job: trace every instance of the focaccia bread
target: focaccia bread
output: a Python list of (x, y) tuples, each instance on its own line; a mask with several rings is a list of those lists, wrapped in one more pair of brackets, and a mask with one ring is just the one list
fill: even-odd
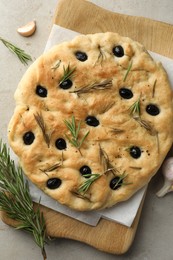
[(37, 59), (29, 68), (21, 80), (15, 93), (16, 107), (8, 129), (9, 142), (12, 148), (19, 158), (24, 172), (36, 186), (57, 201), (79, 211), (85, 211), (109, 207), (128, 199), (142, 187), (148, 183), (153, 175), (157, 172), (172, 144), (173, 136), (173, 117), (172, 92), (167, 75), (161, 64), (154, 61), (142, 45), (126, 37), (122, 37), (115, 33), (108, 32), (89, 35), (81, 35), (68, 42), (57, 45)]

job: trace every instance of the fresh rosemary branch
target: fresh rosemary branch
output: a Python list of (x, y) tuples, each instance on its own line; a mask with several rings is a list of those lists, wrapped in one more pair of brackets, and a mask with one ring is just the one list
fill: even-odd
[(40, 211), (38, 206), (37, 210), (33, 210), (33, 204), (32, 199), (29, 192), (29, 187), (28, 182), (24, 180), (24, 179), (21, 167), (16, 167), (13, 160), (11, 160), (9, 150), (5, 144), (3, 144), (1, 139), (0, 144), (0, 210), (2, 210), (6, 213), (8, 217), (15, 220), (19, 222), (17, 229), (22, 229), (31, 233), (34, 237), (36, 244), (41, 248), (43, 259), (47, 259), (44, 246), (45, 244), (45, 240), (46, 228), (44, 219), (43, 215)]
[(130, 71), (132, 67), (132, 61), (130, 62), (124, 77), (123, 80), (125, 82)]
[(59, 84), (60, 84), (69, 79), (71, 79), (71, 78), (73, 75), (76, 69), (76, 67), (75, 67), (71, 69), (69, 64), (66, 69), (63, 65), (63, 71), (64, 73), (61, 79), (60, 80)]
[(71, 138), (66, 135), (67, 138), (72, 145), (78, 149), (80, 149), (81, 146), (88, 135), (89, 133), (89, 131), (83, 136), (81, 140), (79, 140), (79, 133), (81, 125), (81, 120), (78, 124), (78, 126), (76, 126), (75, 118), (73, 115), (71, 121), (70, 120), (66, 120), (64, 121), (66, 126), (69, 130), (72, 136), (72, 138)]
[(28, 64), (28, 61), (32, 61), (32, 60), (31, 56), (25, 53), (24, 50), (21, 49), (13, 44), (6, 40), (1, 37), (0, 36), (0, 41), (13, 53), (14, 53), (23, 64), (26, 65)]
[(90, 187), (93, 183), (95, 181), (102, 176), (99, 174), (86, 174), (84, 175), (83, 176), (83, 177), (88, 178), (84, 183), (80, 185), (78, 191), (79, 193), (83, 193), (87, 192)]

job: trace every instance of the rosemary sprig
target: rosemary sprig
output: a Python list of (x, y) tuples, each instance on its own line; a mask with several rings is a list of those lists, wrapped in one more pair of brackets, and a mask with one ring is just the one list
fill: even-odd
[(59, 84), (60, 84), (69, 79), (71, 79), (76, 69), (76, 67), (75, 67), (71, 69), (69, 63), (66, 69), (64, 65), (63, 68), (63, 75), (60, 80)]
[(41, 129), (43, 136), (44, 139), (49, 149), (50, 143), (50, 137), (46, 132), (46, 128), (43, 118), (41, 114), (37, 113), (36, 115), (34, 114), (35, 119), (37, 123)]
[(157, 133), (157, 131), (152, 127), (150, 123), (145, 120), (142, 119), (140, 113), (141, 115), (140, 104), (140, 96), (139, 99), (132, 104), (129, 109), (130, 111), (130, 113), (135, 120), (144, 128), (151, 134), (149, 135), (156, 135)]
[(47, 175), (47, 172), (51, 172), (59, 168), (62, 164), (58, 163), (56, 164), (55, 164), (45, 169), (41, 169), (39, 170)]
[(84, 194), (80, 194), (79, 192), (75, 191), (71, 191), (72, 194), (77, 197), (81, 199), (86, 200), (90, 202), (91, 202), (90, 198), (89, 198)]
[(79, 186), (78, 193), (86, 193), (90, 187), (93, 183), (94, 182), (99, 178), (102, 176), (99, 174), (87, 174), (83, 175), (83, 177), (88, 178), (90, 179), (88, 179), (83, 183)]
[(1, 37), (0, 36), (0, 41), (13, 53), (14, 53), (23, 64), (26, 65), (28, 64), (28, 61), (32, 61), (32, 60), (31, 56), (25, 53), (25, 51), (16, 46), (10, 42), (6, 40)]
[(43, 259), (47, 259), (44, 246), (45, 244), (45, 238), (46, 230), (45, 221), (43, 215), (40, 210), (38, 205), (37, 211), (33, 209), (33, 204), (32, 199), (29, 192), (29, 187), (28, 182), (24, 180), (24, 179), (21, 167), (16, 167), (13, 160), (11, 160), (9, 150), (5, 144), (3, 144), (1, 139), (0, 144), (0, 210), (2, 210), (6, 213), (9, 218), (14, 219), (19, 222), (17, 229), (22, 229), (32, 234), (37, 245), (41, 248)]
[(116, 177), (118, 177), (119, 178), (117, 182), (115, 184), (113, 188), (114, 189), (115, 189), (119, 186), (133, 184), (131, 183), (124, 182), (124, 180), (127, 176), (127, 173), (126, 175), (124, 171), (124, 173)]
[(130, 110), (130, 114), (132, 115), (134, 119), (137, 118), (141, 117), (140, 116), (140, 111), (141, 113), (140, 108), (140, 98), (132, 104), (129, 109)]
[(65, 120), (64, 122), (66, 126), (69, 130), (72, 136), (72, 138), (71, 138), (66, 135), (67, 138), (71, 144), (75, 147), (80, 150), (80, 148), (87, 136), (88, 136), (89, 132), (89, 131), (83, 136), (81, 140), (79, 140), (79, 133), (81, 126), (81, 120), (78, 124), (78, 126), (76, 126), (76, 123), (75, 118), (73, 115), (71, 121), (69, 120)]
[(100, 60), (101, 67), (102, 65), (102, 63), (105, 58), (105, 55), (103, 51), (102, 50), (102, 49), (100, 45), (98, 45), (99, 54), (97, 59), (94, 65), (95, 66)]
[(130, 71), (132, 67), (132, 61), (131, 61), (128, 66), (127, 70), (124, 76), (123, 81), (125, 82)]
[(101, 90), (110, 89), (112, 86), (112, 79), (108, 79), (104, 80), (98, 83), (94, 83), (90, 85), (85, 86), (77, 90), (70, 92), (72, 93), (76, 93), (78, 95), (87, 93), (91, 92), (95, 90)]
[(157, 131), (153, 128), (155, 127), (152, 127), (150, 123), (145, 120), (144, 121), (141, 117), (137, 117), (135, 118), (134, 118), (138, 123), (150, 133), (150, 135), (154, 136), (157, 135)]
[(103, 164), (104, 172), (104, 174), (106, 174), (110, 172), (114, 175), (117, 175), (115, 174), (119, 171), (118, 170), (114, 168), (110, 162), (109, 158), (107, 154), (101, 147), (100, 145), (100, 163)]

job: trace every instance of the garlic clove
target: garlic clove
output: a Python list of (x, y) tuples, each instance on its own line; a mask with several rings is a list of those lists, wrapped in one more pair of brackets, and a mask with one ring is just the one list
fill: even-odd
[(21, 35), (25, 37), (27, 37), (33, 35), (36, 29), (36, 22), (34, 21), (32, 21), (23, 26), (17, 29), (17, 32)]
[(166, 195), (168, 193), (172, 191), (173, 191), (173, 188), (172, 181), (171, 181), (167, 179), (164, 180), (164, 184), (163, 187), (155, 194), (159, 197), (162, 197)]

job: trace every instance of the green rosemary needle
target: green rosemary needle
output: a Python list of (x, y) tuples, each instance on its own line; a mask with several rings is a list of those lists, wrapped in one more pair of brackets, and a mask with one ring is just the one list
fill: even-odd
[(46, 128), (43, 117), (42, 116), (40, 112), (40, 114), (38, 113), (36, 114), (34, 114), (35, 119), (41, 130), (43, 134), (43, 137), (49, 149), (50, 143), (50, 135), (46, 133)]
[(71, 121), (69, 120), (65, 120), (64, 122), (66, 126), (69, 130), (72, 136), (72, 138), (71, 138), (66, 135), (67, 138), (72, 145), (78, 149), (80, 149), (81, 146), (88, 135), (89, 133), (89, 131), (83, 136), (81, 140), (79, 140), (79, 133), (81, 125), (81, 120), (78, 124), (78, 126), (76, 126), (76, 123), (75, 118), (73, 115)]
[(132, 67), (132, 61), (130, 62), (124, 77), (123, 80), (125, 82), (130, 71)]
[(41, 248), (43, 259), (46, 259), (46, 252), (44, 247), (45, 243), (45, 239), (46, 229), (45, 223), (43, 215), (40, 211), (38, 206), (36, 210), (33, 209), (33, 204), (32, 199), (29, 192), (29, 187), (28, 182), (24, 180), (24, 179), (21, 167), (16, 167), (13, 160), (11, 160), (9, 150), (5, 144), (3, 144), (1, 139), (0, 144), (0, 210), (4, 211), (8, 217), (15, 220), (20, 224), (15, 228), (25, 230), (32, 234), (37, 245)]
[(71, 79), (71, 78), (73, 75), (76, 69), (76, 67), (75, 67), (71, 69), (70, 66), (69, 64), (66, 69), (64, 65), (63, 67), (63, 71), (64, 73), (61, 79), (60, 80), (59, 84), (60, 84), (69, 79)]
[(140, 111), (141, 113), (140, 108), (140, 98), (132, 104), (129, 109), (130, 111), (130, 113), (134, 118), (139, 117), (140, 117)]
[(80, 185), (78, 191), (80, 193), (86, 193), (90, 187), (93, 183), (95, 181), (102, 176), (99, 174), (86, 174), (84, 175), (83, 176), (83, 177), (88, 178), (90, 178), (85, 181), (85, 182)]
[(153, 85), (152, 98), (154, 98), (155, 93), (155, 89), (157, 81), (157, 80), (156, 78)]
[(118, 180), (117, 181), (113, 187), (113, 189), (115, 189), (121, 186), (126, 185), (133, 184), (131, 183), (124, 182), (124, 180), (127, 176), (127, 174), (125, 174), (125, 172), (119, 176), (117, 176)]
[(25, 53), (24, 50), (21, 49), (13, 44), (6, 40), (1, 37), (0, 36), (0, 41), (13, 53), (14, 53), (23, 64), (26, 65), (28, 64), (28, 61), (32, 61), (32, 60), (31, 56)]

